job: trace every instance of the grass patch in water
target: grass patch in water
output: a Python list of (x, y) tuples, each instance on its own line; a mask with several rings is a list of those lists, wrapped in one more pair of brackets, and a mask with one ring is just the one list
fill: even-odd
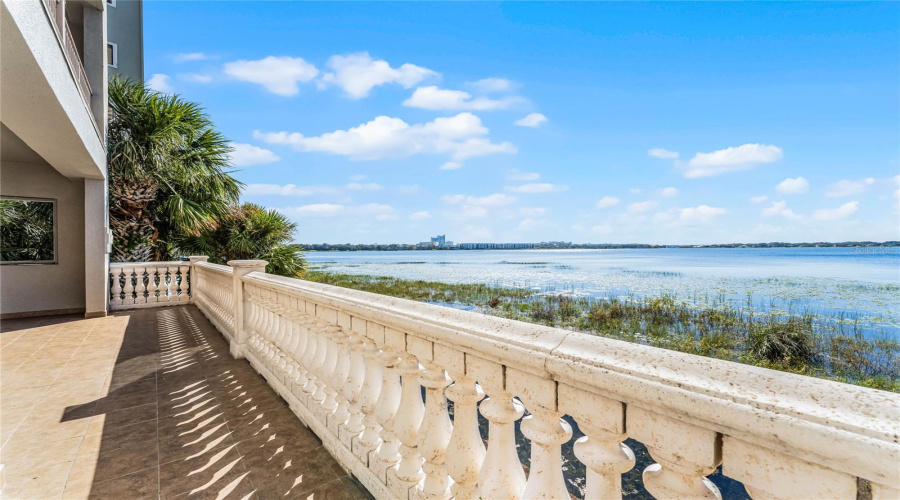
[(377, 276), (342, 274), (311, 270), (303, 277), (307, 280), (424, 302), (454, 303), (476, 306), (486, 314), (567, 329), (689, 353), (896, 392), (900, 392), (900, 343), (882, 330), (866, 332), (860, 321), (848, 321), (845, 315), (819, 315), (807, 312), (757, 310), (749, 296), (744, 307), (735, 307), (721, 297), (700, 305), (679, 299), (673, 294), (648, 297), (571, 297), (567, 295), (544, 295), (528, 289), (481, 284), (455, 284)]

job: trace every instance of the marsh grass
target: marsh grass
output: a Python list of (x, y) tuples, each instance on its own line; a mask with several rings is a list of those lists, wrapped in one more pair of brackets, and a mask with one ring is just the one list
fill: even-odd
[(669, 292), (654, 296), (620, 296), (598, 297), (540, 293), (530, 289), (479, 284), (455, 284), (377, 276), (341, 274), (312, 270), (303, 277), (312, 281), (425, 302), (477, 307), (483, 313), (550, 326), (564, 328), (637, 343), (896, 392), (900, 392), (900, 342), (886, 331), (872, 328), (853, 315), (842, 313), (831, 315), (817, 314), (809, 310), (777, 309), (774, 302), (754, 304), (753, 297), (748, 295), (743, 305), (737, 306), (723, 295), (696, 297), (686, 301)]

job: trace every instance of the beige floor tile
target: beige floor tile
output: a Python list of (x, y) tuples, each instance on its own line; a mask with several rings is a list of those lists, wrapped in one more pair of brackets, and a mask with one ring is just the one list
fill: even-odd
[(63, 462), (71, 462), (75, 460), (83, 440), (82, 436), (56, 442), (42, 443), (35, 443), (29, 446), (10, 450), (2, 449), (3, 461), (9, 468), (6, 474), (29, 471)]
[(32, 470), (22, 475), (7, 474), (5, 478), (5, 484), (2, 494), (3, 499), (45, 499), (60, 498), (65, 488), (68, 473), (72, 466), (72, 462), (64, 462)]

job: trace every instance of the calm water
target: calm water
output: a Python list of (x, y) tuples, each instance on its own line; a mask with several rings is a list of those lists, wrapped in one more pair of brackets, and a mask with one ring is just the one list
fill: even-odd
[(306, 255), (312, 265), (328, 271), (460, 283), (480, 283), (531, 288), (540, 292), (606, 297), (611, 296), (675, 294), (678, 298), (697, 304), (709, 304), (724, 300), (742, 306), (748, 303), (756, 309), (840, 314), (863, 321), (876, 328), (895, 332), (900, 326), (900, 248), (861, 249), (845, 248), (772, 248), (768, 249), (661, 249), (464, 251), (342, 252), (311, 252)]

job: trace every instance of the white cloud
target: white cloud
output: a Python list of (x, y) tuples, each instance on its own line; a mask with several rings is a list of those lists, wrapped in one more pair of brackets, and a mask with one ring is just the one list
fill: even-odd
[(486, 207), (493, 208), (506, 206), (515, 202), (517, 198), (503, 193), (495, 193), (493, 194), (479, 197), (463, 195), (459, 194), (455, 195), (447, 195), (442, 197), (443, 201), (450, 204), (463, 204), (473, 206)]
[(562, 185), (557, 185), (549, 183), (530, 183), (517, 186), (506, 186), (505, 189), (510, 192), (534, 194), (539, 193), (550, 193), (567, 191), (570, 186)]
[(518, 126), (529, 127), (538, 127), (542, 123), (547, 121), (546, 116), (541, 113), (531, 113), (520, 119), (515, 121), (514, 124)]
[(249, 184), (243, 189), (243, 194), (248, 195), (264, 195), (287, 196), (307, 196), (315, 194), (335, 194), (338, 192), (334, 187), (320, 186), (299, 186), (292, 184), (281, 185), (275, 184)]
[(223, 70), (225, 74), (239, 80), (259, 84), (272, 93), (283, 96), (295, 96), (299, 91), (298, 83), (305, 83), (315, 78), (319, 72), (315, 66), (300, 58), (269, 56), (263, 59), (251, 61), (241, 60), (226, 63)]
[(719, 175), (724, 173), (748, 169), (760, 164), (772, 163), (781, 159), (783, 155), (782, 149), (772, 145), (756, 144), (746, 144), (736, 147), (732, 147), (707, 153), (698, 153), (684, 166), (683, 175), (688, 178), (695, 178)]
[(466, 85), (476, 91), (481, 93), (500, 92), (505, 92), (513, 90), (515, 86), (510, 80), (502, 78), (491, 77), (493, 78), (487, 78), (472, 82), (467, 82)]
[(486, 97), (473, 98), (467, 91), (441, 89), (436, 86), (417, 87), (412, 96), (401, 103), (405, 106), (429, 110), (488, 110), (507, 109), (521, 102), (521, 98), (516, 96), (499, 99), (493, 99)]
[(207, 59), (206, 53), (198, 52), (193, 52), (191, 53), (181, 53), (174, 55), (173, 60), (177, 63), (181, 63), (185, 62), (203, 60)]
[(759, 196), (755, 196), (748, 199), (753, 203), (760, 203), (765, 202), (768, 198), (769, 197), (765, 195), (761, 195)]
[(816, 220), (829, 221), (841, 220), (847, 218), (858, 210), (858, 201), (851, 201), (840, 206), (834, 209), (819, 209), (814, 212), (814, 217)]
[(332, 56), (327, 64), (332, 71), (323, 75), (321, 82), (322, 86), (336, 85), (343, 89), (348, 96), (356, 99), (366, 97), (372, 88), (390, 83), (400, 84), (404, 88), (410, 88), (428, 78), (436, 76), (439, 74), (426, 68), (407, 63), (397, 68), (392, 68), (386, 60), (373, 60), (367, 52), (361, 52), (344, 56), (338, 55)]
[(463, 167), (463, 164), (459, 162), (446, 162), (438, 169), (443, 170), (455, 170), (459, 169)]
[(212, 82), (213, 78), (211, 75), (200, 74), (196, 73), (188, 73), (184, 74), (179, 74), (178, 78), (182, 80), (194, 83), (199, 83), (203, 84)]
[(270, 144), (290, 145), (299, 151), (312, 152), (323, 152), (350, 157), (355, 160), (372, 160), (390, 158), (403, 158), (418, 154), (448, 154), (453, 162), (460, 162), (468, 158), (499, 153), (516, 153), (516, 149), (510, 142), (494, 143), (484, 137), (489, 132), (478, 117), (467, 112), (450, 117), (441, 117), (426, 123), (410, 125), (398, 118), (379, 116), (368, 122), (346, 130), (339, 130), (308, 138), (300, 133), (277, 132), (271, 133), (254, 132), (254, 137)]
[(678, 190), (674, 187), (667, 187), (660, 190), (660, 196), (667, 198), (677, 196), (678, 192)]
[(533, 217), (537, 217), (542, 216), (547, 214), (548, 209), (543, 207), (523, 207), (519, 209), (519, 213), (524, 216)]
[(768, 217), (778, 216), (787, 218), (793, 220), (798, 220), (802, 218), (799, 214), (797, 214), (787, 207), (786, 201), (773, 201), (769, 208), (763, 209), (762, 214), (763, 216)]
[(843, 197), (857, 195), (864, 192), (871, 186), (875, 184), (876, 180), (870, 177), (856, 181), (853, 181), (846, 179), (830, 184), (827, 189), (826, 196), (831, 197)]
[(627, 209), (628, 212), (634, 214), (647, 212), (647, 211), (651, 210), (657, 206), (657, 203), (653, 201), (646, 201), (642, 202), (638, 202), (630, 204)]
[(294, 207), (283, 208), (278, 210), (288, 215), (295, 215), (313, 217), (332, 217), (344, 213), (346, 208), (344, 205), (336, 204), (323, 203), (321, 204), (313, 204)]
[(167, 74), (155, 73), (148, 79), (147, 83), (150, 88), (158, 92), (168, 93), (173, 91), (173, 88), (170, 83), (170, 78)]
[(540, 174), (533, 172), (521, 172), (515, 169), (510, 169), (507, 173), (507, 178), (511, 180), (518, 181), (525, 181), (536, 180), (540, 178)]
[(605, 196), (599, 200), (596, 204), (596, 208), (602, 209), (614, 206), (620, 203), (620, 199), (616, 197), (609, 196)]
[(356, 210), (357, 214), (365, 216), (374, 216), (377, 220), (382, 221), (393, 220), (397, 219), (396, 212), (392, 206), (384, 204), (374, 203), (359, 206)]
[(795, 178), (787, 178), (776, 186), (777, 191), (784, 194), (799, 194), (806, 193), (809, 188), (809, 182), (803, 177), (799, 177)]
[(424, 220), (432, 217), (429, 211), (419, 211), (411, 214), (409, 217), (410, 220)]
[(648, 150), (647, 154), (652, 157), (660, 159), (676, 159), (679, 157), (679, 153), (675, 151), (668, 150), (663, 148), (654, 148), (649, 150)]
[(233, 150), (230, 154), (230, 162), (232, 166), (239, 167), (270, 163), (279, 161), (280, 157), (270, 150), (258, 147), (250, 144), (240, 143), (230, 143)]
[(708, 223), (717, 216), (724, 214), (727, 211), (723, 208), (713, 207), (705, 205), (698, 205), (700, 206), (679, 209), (679, 220), (687, 224)]
[(347, 189), (355, 191), (373, 191), (382, 190), (383, 186), (377, 183), (365, 183), (353, 182), (346, 185)]

